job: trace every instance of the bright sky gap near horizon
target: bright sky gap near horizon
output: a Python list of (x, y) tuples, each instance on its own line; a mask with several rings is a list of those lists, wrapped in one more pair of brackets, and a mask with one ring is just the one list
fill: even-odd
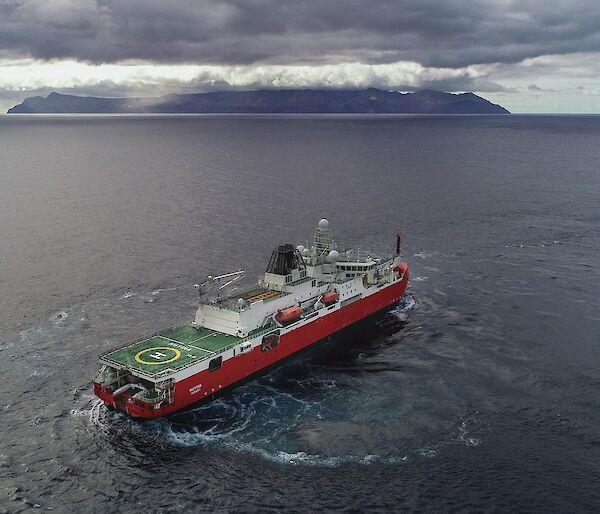
[(4, 112), (27, 97), (56, 91), (80, 95), (111, 96), (155, 96), (160, 94), (235, 89), (281, 88), (359, 88), (374, 87), (404, 91), (426, 88), (452, 92), (472, 91), (515, 112), (566, 113), (600, 113), (600, 3), (590, 0), (574, 0), (567, 2), (532, 0), (370, 0), (315, 0), (301, 1), (279, 0), (180, 1), (136, 0), (0, 0), (0, 110)]

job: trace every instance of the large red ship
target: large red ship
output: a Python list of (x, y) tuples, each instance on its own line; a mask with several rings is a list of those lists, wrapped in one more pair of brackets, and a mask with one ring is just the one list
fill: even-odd
[(266, 272), (252, 288), (235, 288), (244, 271), (208, 277), (202, 284), (197, 285), (201, 303), (191, 324), (166, 330), (100, 356), (101, 368), (93, 382), (94, 392), (109, 408), (120, 410), (138, 418), (152, 419), (168, 415), (198, 402), (209, 401), (225, 390), (251, 378), (290, 356), (363, 319), (396, 304), (403, 296), (408, 280), (408, 265), (401, 260), (399, 236), (396, 245), (396, 255), (387, 259), (364, 257), (354, 250), (339, 253), (331, 237), (328, 220), (322, 219), (315, 231), (314, 242), (309, 248), (287, 244), (277, 247), (273, 252)]

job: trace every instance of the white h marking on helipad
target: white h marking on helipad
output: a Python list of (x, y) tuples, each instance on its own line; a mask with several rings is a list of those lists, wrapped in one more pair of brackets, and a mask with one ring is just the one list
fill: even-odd
[(150, 358), (151, 357), (157, 360), (164, 360), (161, 358), (164, 358), (168, 356), (164, 354), (159, 352), (154, 352), (156, 353), (150, 354)]

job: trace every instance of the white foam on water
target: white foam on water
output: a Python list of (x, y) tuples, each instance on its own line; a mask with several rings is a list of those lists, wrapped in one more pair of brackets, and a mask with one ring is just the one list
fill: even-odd
[(432, 253), (420, 252), (419, 253), (415, 253), (414, 256), (423, 259), (427, 259), (433, 255)]
[(91, 414), (89, 409), (73, 409), (69, 412), (71, 416), (78, 417), (87, 417)]
[(291, 465), (299, 465), (325, 467), (337, 467), (346, 464), (354, 464), (369, 465), (378, 463), (389, 464), (404, 462), (407, 460), (408, 456), (398, 457), (384, 457), (377, 455), (371, 454), (364, 456), (346, 455), (334, 456), (330, 456), (315, 454), (310, 454), (303, 452), (290, 453), (283, 451), (271, 453), (254, 448), (250, 451), (270, 461), (282, 464)]
[(457, 440), (469, 446), (474, 447), (481, 445), (481, 439), (473, 437), (469, 434), (468, 427), (468, 422), (465, 418), (461, 423), (458, 428), (458, 435)]
[[(294, 428), (309, 416), (314, 420), (331, 417), (322, 415), (323, 405), (319, 402), (305, 401), (285, 392), (275, 390), (263, 385), (271, 392), (272, 397), (262, 397), (254, 399), (246, 404), (242, 401), (242, 395), (229, 401), (219, 400), (190, 412), (201, 417), (203, 423), (208, 421), (216, 424), (204, 429), (192, 423), (186, 423), (183, 430), (179, 429), (181, 425), (170, 420), (160, 420), (156, 426), (161, 436), (170, 443), (179, 446), (190, 447), (197, 446), (216, 447), (239, 453), (250, 454), (275, 463), (296, 466), (300, 465), (326, 467), (335, 467), (347, 464), (369, 465), (376, 464), (385, 464), (392, 465), (407, 462), (410, 454), (418, 456), (420, 452), (413, 450), (404, 450), (401, 454), (383, 455), (371, 454), (363, 455), (353, 454), (327, 455), (299, 450), (295, 452), (281, 447), (293, 444)], [(331, 387), (331, 381), (323, 381), (323, 387)], [(220, 417), (211, 415), (211, 411), (220, 413)]]
[(82, 415), (85, 415), (82, 413), (87, 413), (89, 417), (89, 421), (92, 426), (105, 426), (104, 419), (101, 411), (103, 410), (106, 411), (104, 404), (99, 398), (95, 398), (87, 408), (81, 409)]
[(176, 291), (180, 289), (187, 289), (191, 291), (193, 290), (190, 284), (182, 284), (184, 285), (171, 286), (173, 287), (159, 288), (153, 290), (151, 294), (158, 294), (164, 292)]
[(399, 305), (395, 308), (389, 311), (390, 314), (394, 316), (400, 321), (405, 322), (409, 319), (410, 311), (416, 308), (416, 302), (413, 297), (409, 294), (405, 294), (400, 301)]
[[(200, 446), (218, 447), (239, 453), (251, 454), (270, 461), (288, 465), (306, 465), (332, 467), (351, 462), (366, 464), (384, 461), (382, 457), (375, 455), (360, 456), (356, 455), (341, 455), (337, 456), (313, 454), (302, 451), (286, 451), (280, 446), (290, 444), (286, 436), (309, 414), (314, 418), (322, 417), (323, 406), (318, 402), (311, 402), (295, 397), (290, 393), (279, 391), (267, 385), (260, 385), (268, 394), (255, 397), (248, 402), (244, 401), (248, 391), (237, 394), (229, 401), (219, 400), (186, 413), (193, 417), (191, 421), (184, 424), (168, 419), (157, 421), (155, 426), (162, 437), (172, 444), (187, 447)], [(312, 387), (321, 385), (325, 388), (333, 387), (332, 381), (325, 381), (321, 384), (313, 378)], [(402, 462), (405, 456), (393, 457), (395, 461)], [(207, 422), (209, 427), (202, 428)], [(193, 421), (195, 417), (199, 418), (197, 422)]]
[(49, 331), (41, 327), (33, 327), (23, 330), (19, 333), (19, 337), (22, 344), (28, 344), (38, 342), (44, 340), (47, 336), (48, 332)]
[(401, 306), (399, 306), (402, 310), (407, 311), (413, 310), (416, 306), (416, 302), (414, 298), (409, 294), (405, 294), (401, 300), (400, 305)]
[(51, 321), (56, 324), (59, 324), (65, 320), (69, 317), (69, 313), (65, 310), (63, 310), (53, 314), (50, 318), (50, 322)]
[[(185, 413), (197, 418), (183, 424), (168, 418), (140, 423), (130, 419), (125, 414), (108, 411), (101, 400), (87, 394), (80, 396), (85, 404), (70, 411), (70, 415), (77, 417), (88, 417), (91, 429), (107, 433), (117, 430), (125, 430), (140, 438), (149, 437), (164, 441), (176, 446), (219, 448), (233, 452), (253, 455), (278, 464), (294, 466), (335, 467), (349, 464), (366, 465), (399, 465), (411, 459), (420, 458), (432, 459), (438, 457), (445, 447), (458, 444), (473, 447), (480, 445), (482, 441), (469, 433), (470, 425), (479, 423), (476, 414), (462, 420), (457, 428), (457, 433), (432, 444), (414, 448), (407, 447), (393, 454), (381, 455), (372, 453), (365, 455), (346, 454), (330, 455), (282, 449), (281, 444), (288, 445), (290, 441), (285, 438), (303, 418), (306, 409), (316, 409), (314, 404), (295, 398), (299, 410), (286, 416), (271, 419), (277, 429), (272, 430), (264, 425), (264, 417), (269, 415), (271, 409), (286, 409), (277, 402), (289, 401), (291, 395), (282, 392), (270, 398), (256, 398), (245, 404), (239, 399), (219, 400)], [(267, 411), (259, 413), (257, 409), (260, 403)], [(202, 428), (206, 423), (210, 426)]]
[(417, 450), (420, 455), (427, 458), (431, 458), (435, 457), (439, 454), (438, 453), (434, 448), (429, 447), (425, 447)]
[(395, 464), (404, 462), (408, 460), (408, 455), (383, 457), (372, 453), (366, 456), (352, 455), (346, 455), (332, 456), (307, 453), (302, 451), (294, 452), (288, 452), (281, 450), (270, 450), (252, 443), (239, 441), (234, 441), (223, 439), (215, 440), (215, 437), (202, 432), (188, 433), (179, 433), (172, 430), (167, 430), (165, 436), (171, 443), (181, 446), (196, 446), (200, 445), (217, 446), (239, 453), (251, 454), (275, 463), (287, 465), (300, 465), (324, 467), (336, 467), (350, 463), (369, 465), (378, 463), (389, 464)]

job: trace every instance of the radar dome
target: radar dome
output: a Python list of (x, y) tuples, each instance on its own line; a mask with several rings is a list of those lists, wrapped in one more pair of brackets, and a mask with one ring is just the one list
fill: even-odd
[(303, 256), (308, 257), (310, 254), (310, 250), (308, 248), (304, 248), (301, 253), (302, 253)]
[(305, 248), (303, 245), (299, 245), (298, 244), (297, 249), (301, 254), (304, 252)]
[(339, 252), (336, 250), (331, 250), (328, 255), (328, 258), (330, 262), (334, 262), (338, 260), (339, 258)]
[(319, 228), (324, 229), (328, 228), (329, 224), (328, 220), (324, 218), (319, 221)]

